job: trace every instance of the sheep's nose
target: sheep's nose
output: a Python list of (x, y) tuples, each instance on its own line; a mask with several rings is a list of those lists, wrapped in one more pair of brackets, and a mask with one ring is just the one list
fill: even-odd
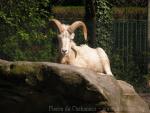
[(61, 50), (63, 54), (66, 54), (67, 52), (67, 50), (65, 49), (63, 49)]

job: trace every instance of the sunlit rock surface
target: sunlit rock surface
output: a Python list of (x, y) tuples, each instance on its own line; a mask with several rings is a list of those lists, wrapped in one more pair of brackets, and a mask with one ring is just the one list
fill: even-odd
[(85, 69), (79, 68), (72, 66), (53, 63), (43, 62), (31, 62), (23, 61), (11, 62), (0, 60), (0, 112), (3, 113), (63, 113), (121, 113), (150, 113), (148, 106), (142, 99), (135, 91), (133, 87), (129, 84), (125, 82), (120, 80), (116, 80), (114, 77), (101, 75), (95, 73), (95, 72)]

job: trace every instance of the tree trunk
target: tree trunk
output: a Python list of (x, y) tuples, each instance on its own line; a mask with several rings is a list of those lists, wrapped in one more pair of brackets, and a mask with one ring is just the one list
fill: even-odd
[(94, 1), (92, 0), (85, 0), (85, 11), (86, 9), (85, 19), (88, 30), (88, 35), (89, 37), (88, 42), (90, 46), (94, 47), (94, 44), (96, 40), (96, 25), (95, 10)]
[[(148, 52), (150, 52), (150, 0), (148, 0)], [(150, 74), (150, 55), (148, 53), (148, 70)]]

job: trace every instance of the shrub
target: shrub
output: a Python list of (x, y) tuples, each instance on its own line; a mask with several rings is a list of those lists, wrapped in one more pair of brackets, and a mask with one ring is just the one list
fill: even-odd
[(96, 45), (101, 47), (105, 49), (110, 56), (112, 45), (111, 33), (112, 31), (112, 13), (109, 2), (105, 0), (95, 0), (96, 10), (96, 29), (97, 27), (96, 36), (97, 38)]
[(12, 0), (1, 0), (0, 2), (1, 6), (0, 15), (0, 25), (1, 23), (0, 32), (0, 36), (1, 36), (0, 40), (1, 44), (0, 49), (0, 58), (6, 59), (9, 60), (44, 60), (48, 61), (50, 60), (54, 60), (55, 53), (56, 51), (53, 47), (53, 37), (55, 37), (55, 34), (51, 31), (46, 30), (48, 24), (48, 20), (50, 16), (50, 9), (48, 9), (50, 6), (50, 1), (48, 0), (38, 0), (40, 1), (34, 0), (24, 0), (26, 1), (14, 0), (12, 3)]
[(130, 53), (130, 55), (128, 55), (128, 62), (125, 61), (124, 59), (125, 59), (123, 55), (122, 57), (122, 53), (124, 50), (122, 49), (118, 50), (120, 49), (116, 50), (115, 51), (112, 55), (111, 58), (112, 69), (113, 73), (116, 77), (118, 79), (124, 80), (133, 85), (137, 90), (144, 91), (145, 84), (146, 82), (144, 81), (146, 81), (145, 77), (141, 74), (140, 70), (137, 64), (135, 64), (133, 57)]
[[(138, 66), (135, 62), (135, 59), (133, 59), (133, 54), (127, 54), (128, 56), (128, 62), (125, 62), (126, 59), (124, 55), (123, 57), (122, 54), (124, 51), (129, 51), (128, 48), (117, 48), (113, 47), (114, 43), (111, 36), (112, 30), (112, 11), (111, 6), (109, 2), (105, 0), (95, 0), (96, 12), (96, 16), (97, 40), (96, 45), (97, 47), (101, 47), (108, 53), (109, 59), (110, 57), (112, 71), (116, 78), (119, 79), (124, 80), (133, 85), (139, 91), (145, 91), (146, 79), (144, 78), (146, 78), (141, 72)], [(139, 8), (138, 10), (134, 10), (138, 12), (142, 11), (144, 10)], [(135, 13), (133, 10), (133, 12), (129, 11), (130, 9), (129, 7), (128, 12)], [(118, 10), (117, 7), (116, 9), (112, 9), (114, 10)], [(120, 12), (120, 9), (119, 10)], [(122, 12), (121, 13), (122, 15)]]
[(143, 7), (147, 6), (148, 2), (148, 0), (107, 0), (115, 6), (120, 6), (118, 7), (123, 6), (138, 6)]

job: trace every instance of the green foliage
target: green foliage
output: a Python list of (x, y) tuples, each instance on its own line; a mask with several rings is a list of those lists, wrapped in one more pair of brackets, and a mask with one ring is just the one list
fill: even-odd
[(48, 20), (50, 16), (50, 5), (50, 0), (22, 0), (1, 0), (0, 3), (0, 26), (1, 24), (0, 31), (0, 44), (1, 42), (0, 51), (0, 58), (11, 60), (46, 60), (46, 61), (50, 60), (54, 60), (55, 52), (57, 51), (53, 48), (54, 46), (52, 38), (56, 36), (55, 35), (52, 31), (47, 32)]
[(115, 6), (140, 6), (144, 7), (147, 6), (148, 2), (148, 0), (107, 0)]
[[(135, 60), (132, 53), (129, 53), (127, 54), (128, 56), (124, 56), (122, 53), (126, 51), (129, 51), (129, 48), (119, 48), (113, 47), (114, 43), (112, 39), (112, 11), (113, 11), (109, 2), (106, 0), (95, 0), (96, 10), (96, 16), (97, 38), (96, 36), (97, 40), (96, 45), (97, 47), (101, 47), (105, 50), (109, 57), (110, 58), (112, 71), (116, 78), (119, 79), (124, 80), (133, 85), (139, 91), (145, 91), (146, 82), (146, 78), (140, 70), (138, 65), (135, 62)], [(143, 11), (141, 8), (136, 10), (138, 12), (136, 13)], [(132, 12), (130, 10), (133, 8), (129, 8), (128, 11), (128, 12)], [(135, 9), (134, 11), (131, 13), (135, 13)], [(115, 9), (115, 10), (119, 10), (117, 9)], [(130, 48), (132, 48), (131, 45)], [(120, 43), (119, 41), (118, 43)], [(126, 58), (128, 57), (128, 59)]]
[(111, 36), (112, 27), (111, 29), (112, 19), (112, 13), (109, 2), (106, 0), (95, 0), (96, 8), (96, 29), (97, 27), (96, 35), (97, 39), (96, 37), (97, 41), (96, 46), (99, 46), (105, 49), (109, 55), (111, 52), (112, 42), (111, 38), (110, 34)]
[(117, 50), (112, 54), (111, 59), (112, 69), (113, 73), (116, 77), (116, 78), (127, 81), (138, 89), (138, 88), (142, 88), (140, 87), (145, 85), (143, 81), (145, 81), (145, 80), (144, 76), (141, 76), (141, 73), (139, 68), (138, 65), (136, 65), (133, 59), (133, 56), (132, 55), (128, 55), (128, 61), (126, 61), (126, 57), (125, 59), (123, 55), (122, 57), (122, 52), (125, 50), (121, 49), (123, 50)]

